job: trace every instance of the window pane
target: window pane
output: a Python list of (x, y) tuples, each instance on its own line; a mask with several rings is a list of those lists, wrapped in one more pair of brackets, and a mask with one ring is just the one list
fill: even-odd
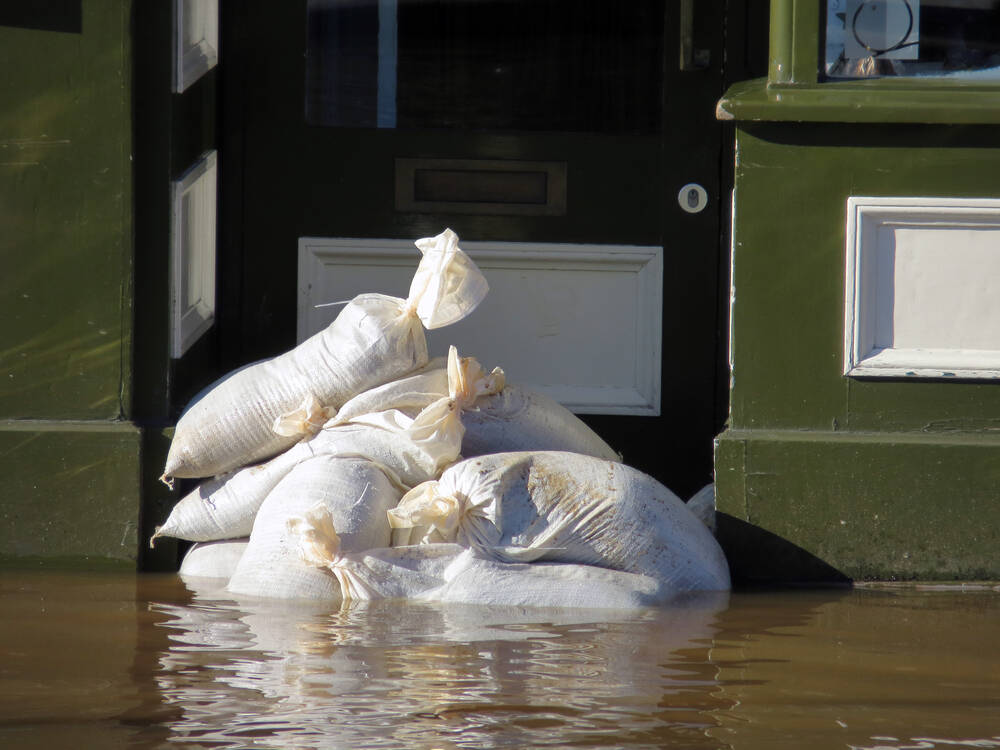
[(306, 119), (311, 124), (331, 126), (594, 132), (647, 134), (659, 131), (662, 96), (664, 10), (660, 0), (454, 0), (308, 0)]
[(825, 73), (828, 78), (865, 78), (887, 76), (920, 76), (968, 79), (1000, 80), (1000, 0), (827, 0)]

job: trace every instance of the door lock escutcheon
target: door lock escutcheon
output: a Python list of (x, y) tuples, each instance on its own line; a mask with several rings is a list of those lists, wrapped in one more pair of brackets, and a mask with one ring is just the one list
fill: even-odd
[(688, 183), (682, 187), (678, 193), (677, 199), (679, 205), (685, 212), (692, 213), (698, 213), (706, 207), (708, 202), (708, 195), (706, 190), (700, 185), (696, 183)]

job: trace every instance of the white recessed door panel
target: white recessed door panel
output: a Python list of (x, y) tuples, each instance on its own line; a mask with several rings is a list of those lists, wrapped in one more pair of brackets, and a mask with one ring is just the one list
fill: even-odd
[[(463, 242), (461, 247), (476, 261), (490, 284), (490, 293), (473, 314), (456, 324), (427, 333), (431, 356), (445, 354), (452, 343), (462, 355), (476, 356), (486, 367), (501, 366), (510, 380), (537, 388), (579, 413), (659, 415), (662, 299), (662, 247), (644, 246)], [(420, 255), (411, 241), (329, 238), (301, 238), (299, 244), (299, 287), (298, 340), (302, 340), (326, 326), (336, 315), (340, 307), (315, 307), (319, 304), (349, 300), (358, 293), (378, 292), (405, 297)]]

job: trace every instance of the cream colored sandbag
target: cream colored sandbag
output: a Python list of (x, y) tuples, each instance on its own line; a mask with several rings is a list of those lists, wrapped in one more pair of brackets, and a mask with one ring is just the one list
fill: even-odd
[[(243, 469), (204, 483), (179, 501), (164, 524), (157, 528), (150, 544), (163, 535), (194, 541), (218, 540), (250, 535), (257, 512), (267, 496), (294, 467), (306, 459), (321, 455), (368, 459), (374, 462), (399, 484), (409, 488), (437, 476), (459, 457), (462, 439), (461, 404), (472, 401), (481, 394), (491, 393), (503, 386), (502, 373), (498, 369), (487, 375), (475, 359), (458, 357), (453, 347), (448, 371), (452, 384), (449, 395), (440, 396), (413, 418), (398, 410), (357, 415), (357, 421), (343, 425), (334, 419), (314, 436), (297, 444), (264, 464)], [(367, 392), (357, 398), (365, 405), (378, 406), (380, 399), (367, 396)]]
[(196, 542), (229, 539), (249, 536), (259, 507), (268, 495), (296, 464), (314, 455), (312, 448), (304, 441), (264, 463), (236, 470), (204, 482), (178, 501), (163, 524), (157, 527), (150, 541), (150, 547), (161, 537), (172, 537)]
[(549, 396), (516, 383), (509, 384), (497, 394), (478, 399), (474, 408), (466, 410), (462, 417), (465, 431), (462, 453), (466, 457), (517, 451), (567, 451), (612, 460), (620, 460), (618, 453), (577, 416)]
[(503, 373), (498, 368), (487, 374), (474, 358), (460, 358), (454, 346), (450, 348), (448, 363), (448, 392), (424, 408), (413, 418), (397, 408), (354, 416), (348, 424), (339, 424), (337, 418), (308, 442), (315, 454), (358, 455), (374, 461), (388, 471), (404, 485), (410, 487), (437, 476), (459, 457), (464, 430), (461, 419), (462, 409), (482, 395), (493, 393), (503, 387)]
[(390, 534), (386, 512), (397, 503), (403, 492), (375, 463), (366, 459), (331, 456), (316, 456), (296, 465), (268, 496), (258, 511), (247, 547), (229, 583), (228, 591), (235, 594), (265, 597), (340, 600), (340, 591), (335, 579), (303, 561), (298, 549), (298, 537), (287, 528), (289, 518), (300, 516), (318, 504), (334, 519), (344, 550), (355, 551), (388, 546)]
[(383, 547), (353, 552), (347, 549), (338, 531), (337, 521), (327, 508), (318, 504), (289, 519), (287, 525), (289, 535), (296, 540), (300, 561), (328, 579), (340, 591), (343, 602), (361, 602), (392, 598), (412, 598), (445, 583), (444, 571), (465, 550), (457, 544), (433, 544), (397, 548)]
[(675, 494), (651, 477), (620, 463), (564, 452), (523, 452), (491, 455), (462, 461), (446, 470), (439, 481), (431, 481), (412, 489), (388, 515), (392, 527), (428, 527), (423, 542), (456, 542), (501, 562), (561, 562), (591, 565), (650, 576), (673, 592), (728, 589), (730, 584), (725, 555), (708, 529)]
[(587, 565), (564, 563), (506, 563), (481, 557), (470, 549), (457, 558), (444, 572), (442, 584), (417, 596), (414, 600), (510, 607), (548, 607), (599, 609), (634, 609), (665, 604), (678, 595), (672, 590), (661, 581), (649, 576)]
[(717, 532), (717, 524), (715, 487), (714, 482), (706, 485), (688, 499), (687, 504), (688, 509), (706, 525), (714, 536)]
[(452, 543), (435, 543), (386, 549), (374, 549), (359, 553), (345, 553), (329, 513), (322, 507), (314, 507), (303, 515), (289, 520), (289, 530), (298, 535), (301, 554), (305, 561), (326, 572), (337, 581), (345, 601), (369, 601), (387, 598), (404, 598), (421, 601), (499, 606), (518, 606), (632, 609), (664, 603), (676, 593), (652, 577), (585, 565), (550, 563), (505, 563), (483, 557), (475, 550)]
[[(575, 452), (616, 461), (620, 457), (600, 436), (568, 409), (549, 397), (528, 387), (504, 382), (499, 391), (479, 393), (472, 402), (463, 405), (461, 418), (465, 432), (461, 453), (466, 457), (525, 450), (554, 450)], [(427, 406), (448, 393), (448, 378), (446, 369), (432, 370), (395, 381), (360, 395), (343, 406), (331, 424), (346, 423), (367, 412), (396, 409), (409, 413)]]
[(415, 373), (365, 391), (352, 398), (343, 405), (325, 426), (329, 427), (348, 423), (353, 419), (367, 414), (390, 410), (398, 410), (412, 417), (431, 404), (448, 394), (448, 380), (447, 357), (438, 357), (430, 361), (428, 366)]
[(220, 474), (276, 454), (321, 426), (335, 409), (360, 392), (396, 378), (424, 365), (428, 361), (424, 330), (451, 324), (473, 311), (489, 289), (481, 273), (458, 246), (458, 237), (448, 228), (440, 235), (415, 242), (423, 254), (406, 300), (379, 294), (362, 294), (349, 301), (331, 325), (285, 354), (239, 370), (226, 378), (188, 408), (178, 421), (162, 478), (169, 483), (175, 477), (196, 478)]
[(223, 578), (228, 580), (232, 575), (248, 544), (248, 539), (230, 539), (217, 541), (196, 543), (186, 552), (179, 569), (179, 574), (183, 579), (188, 577), (211, 578)]

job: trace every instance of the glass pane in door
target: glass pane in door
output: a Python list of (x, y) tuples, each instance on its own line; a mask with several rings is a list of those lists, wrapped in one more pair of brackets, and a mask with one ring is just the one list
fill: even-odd
[(312, 125), (343, 127), (452, 128), (480, 130), (581, 132), (646, 135), (659, 132), (662, 108), (664, 0), (415, 0), (308, 0), (305, 120)]

